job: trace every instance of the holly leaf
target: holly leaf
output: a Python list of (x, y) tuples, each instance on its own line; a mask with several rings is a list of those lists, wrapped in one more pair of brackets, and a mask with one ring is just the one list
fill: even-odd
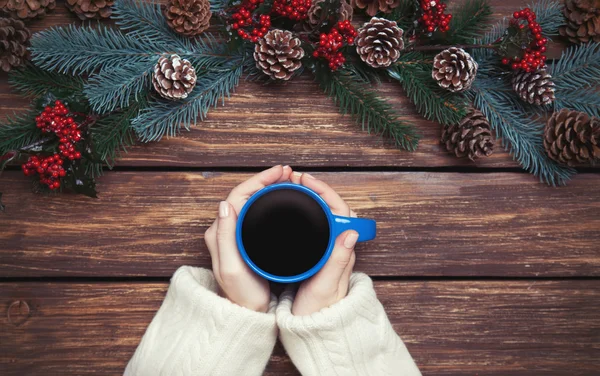
[(96, 184), (95, 179), (86, 174), (86, 169), (80, 161), (71, 163), (66, 169), (67, 171), (67, 176), (63, 179), (64, 187), (71, 190), (76, 193), (85, 195), (93, 198), (97, 198)]

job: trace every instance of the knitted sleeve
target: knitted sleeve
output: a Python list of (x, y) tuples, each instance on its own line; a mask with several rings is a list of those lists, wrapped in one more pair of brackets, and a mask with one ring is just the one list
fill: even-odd
[(215, 376), (226, 375), (262, 375), (271, 354), (277, 337), (277, 330), (275, 316), (276, 298), (272, 299), (268, 313), (258, 313), (239, 306), (217, 295), (217, 284), (211, 271), (187, 266), (182, 266), (174, 275), (164, 301), (146, 331), (138, 347), (125, 370), (125, 376), (182, 375), (188, 376), (205, 375)]
[(292, 316), (293, 293), (287, 292), (282, 295), (276, 314), (282, 343), (292, 360), (303, 376), (351, 376), (365, 375), (379, 376), (390, 375), (415, 376), (421, 374), (402, 341), (395, 332), (381, 304), (376, 296), (371, 279), (366, 274), (356, 273), (351, 276), (349, 295), (336, 304), (308, 316)]

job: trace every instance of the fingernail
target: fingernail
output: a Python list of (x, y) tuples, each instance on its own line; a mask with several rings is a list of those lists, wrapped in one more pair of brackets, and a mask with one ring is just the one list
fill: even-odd
[(305, 176), (311, 179), (315, 179), (313, 176), (307, 173), (304, 173)]
[(282, 167), (284, 168), (282, 169), (286, 170), (290, 169), (290, 166), (288, 165), (286, 165)]
[(302, 173), (297, 171), (295, 171), (294, 170), (293, 175), (297, 177), (301, 177), (302, 175)]
[(343, 246), (349, 249), (350, 249), (354, 247), (357, 241), (358, 237), (359, 236), (357, 232), (353, 231), (351, 231), (346, 237), (343, 244), (345, 245)]
[(229, 206), (228, 202), (224, 201), (221, 201), (219, 205), (219, 217), (221, 218), (225, 218), (229, 216)]

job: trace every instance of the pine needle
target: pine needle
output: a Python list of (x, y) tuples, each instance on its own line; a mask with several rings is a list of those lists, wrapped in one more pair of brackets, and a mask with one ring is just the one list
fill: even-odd
[(454, 10), (449, 32), (444, 36), (443, 40), (452, 44), (458, 44), (471, 43), (480, 36), (483, 31), (488, 28), (488, 24), (493, 13), (492, 8), (487, 0), (468, 0), (463, 4)]
[(44, 95), (49, 91), (56, 92), (82, 92), (84, 80), (79, 77), (52, 72), (48, 72), (33, 65), (29, 64), (24, 67), (11, 73), (8, 78), (9, 83), (13, 89), (17, 91), (22, 95), (29, 97), (38, 97)]
[(35, 117), (39, 114), (33, 109), (14, 116), (6, 118), (0, 126), (0, 157), (10, 151), (18, 150), (35, 142), (42, 137), (41, 130), (36, 126)]

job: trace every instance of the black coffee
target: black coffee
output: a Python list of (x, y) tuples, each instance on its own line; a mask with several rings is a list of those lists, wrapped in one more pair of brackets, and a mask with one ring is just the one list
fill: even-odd
[(292, 276), (300, 274), (309, 270), (321, 259), (327, 248), (329, 240), (329, 226), (327, 217), (322, 207), (308, 195), (292, 189), (281, 189), (267, 193), (256, 200), (247, 211), (242, 224), (242, 242), (249, 257), (260, 269), (271, 274), (279, 276)]

